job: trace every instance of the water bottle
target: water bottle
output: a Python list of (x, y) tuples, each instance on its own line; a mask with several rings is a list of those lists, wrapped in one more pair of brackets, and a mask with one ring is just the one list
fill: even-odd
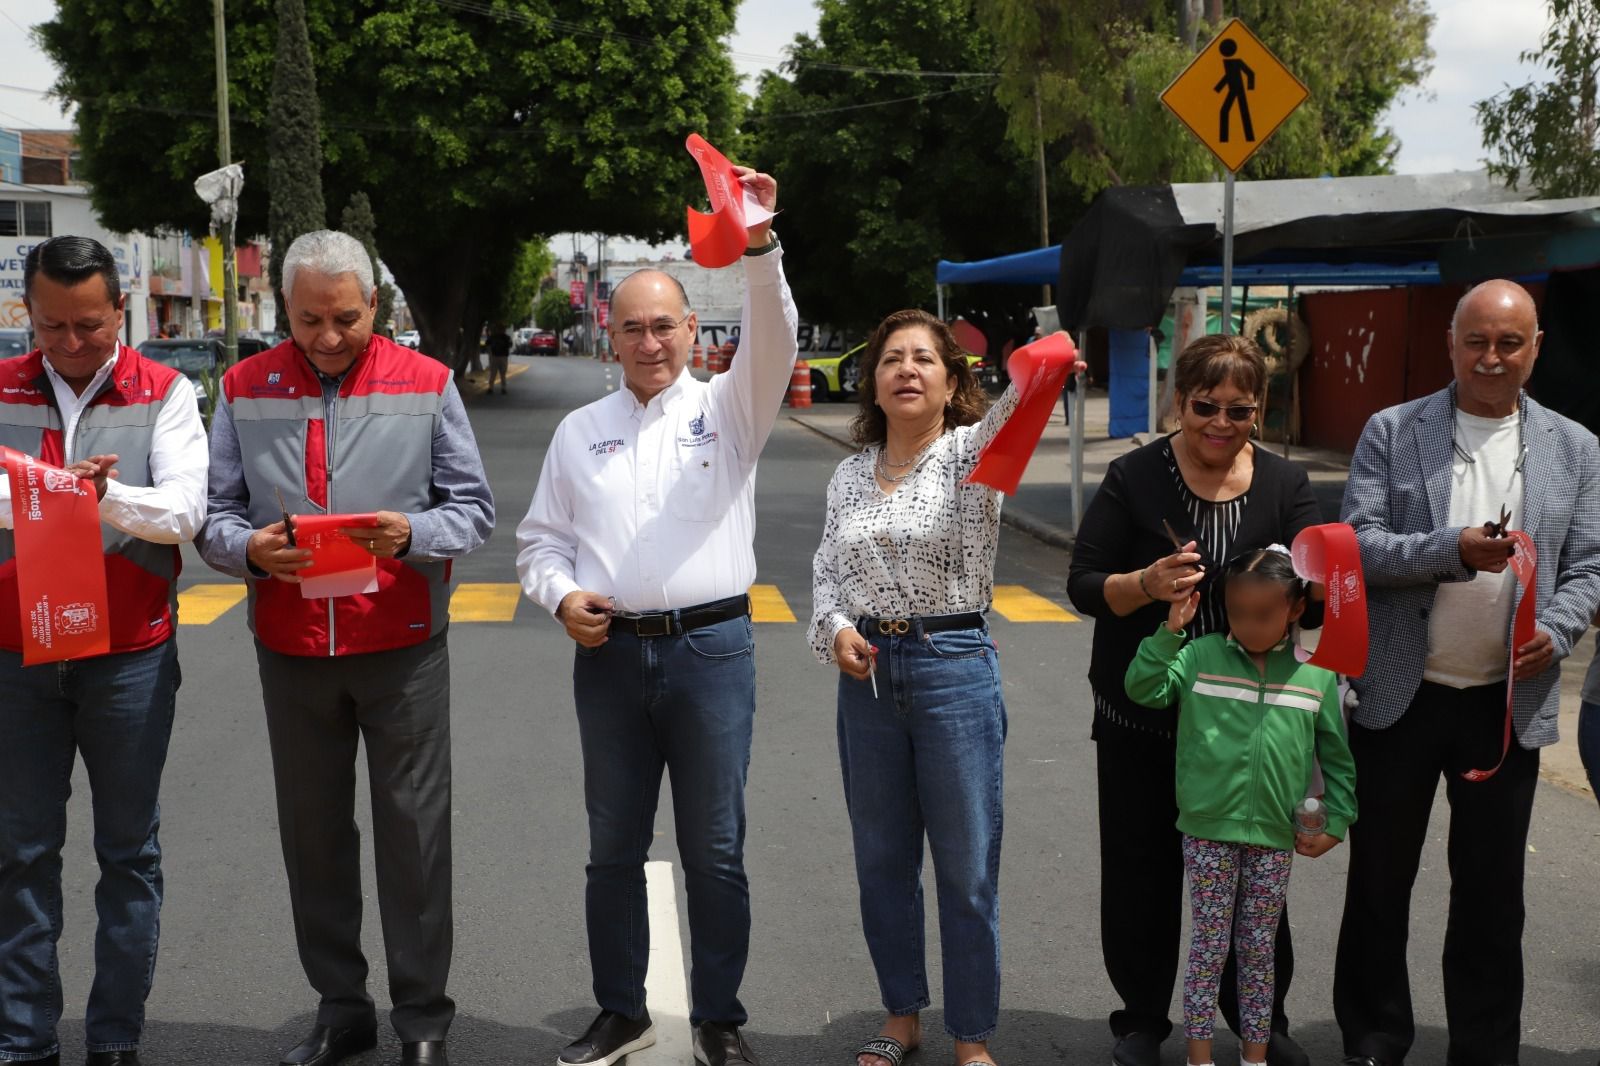
[(1294, 825), (1298, 833), (1313, 836), (1320, 834), (1325, 831), (1327, 820), (1325, 806), (1317, 797), (1306, 797), (1294, 810)]

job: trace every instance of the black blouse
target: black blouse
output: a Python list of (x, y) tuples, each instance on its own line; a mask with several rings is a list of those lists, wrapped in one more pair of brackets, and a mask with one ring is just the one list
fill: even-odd
[(1165, 621), (1170, 605), (1163, 601), (1145, 605), (1125, 617), (1116, 617), (1105, 600), (1104, 584), (1109, 575), (1137, 570), (1174, 551), (1161, 522), (1166, 519), (1181, 538), (1197, 540), (1208, 576), (1200, 584), (1202, 599), (1192, 635), (1226, 629), (1220, 585), (1213, 577), (1232, 555), (1277, 543), (1287, 546), (1300, 531), (1323, 520), (1305, 470), (1260, 447), (1254, 447), (1252, 480), (1244, 494), (1218, 504), (1196, 498), (1178, 475), (1170, 435), (1114, 459), (1089, 505), (1078, 531), (1069, 571), (1068, 594), (1077, 610), (1095, 619), (1089, 678), (1095, 701), (1094, 737), (1111, 728), (1174, 739), (1177, 708), (1156, 710), (1140, 706), (1127, 697), (1123, 679), (1141, 641)]

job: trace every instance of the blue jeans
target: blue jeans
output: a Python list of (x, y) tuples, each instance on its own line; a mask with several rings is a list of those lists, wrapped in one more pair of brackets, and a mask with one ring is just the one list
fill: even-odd
[(751, 749), (755, 694), (753, 626), (746, 616), (691, 631), (681, 636), (643, 637), (615, 631), (599, 649), (576, 648), (574, 682), (590, 833), (586, 913), (595, 1000), (600, 1007), (636, 1019), (644, 1010), (649, 934), (644, 866), (652, 840), (663, 769), (669, 770), (678, 842), (686, 888), (691, 947), (691, 1024), (712, 1021), (743, 1025), (748, 1018), (738, 996), (748, 955), (750, 904), (743, 859), (745, 828), (744, 792)]
[(986, 628), (921, 634), (915, 629), (903, 636), (868, 634), (876, 650), (877, 699), (870, 683), (841, 675), (838, 692), (838, 736), (846, 799), (851, 820), (864, 930), (886, 1010), (899, 1016), (930, 1006), (925, 960), (922, 873), (924, 833), (932, 853), (938, 897), (946, 1030), (957, 1041), (984, 1041), (998, 1024), (1000, 959), (998, 882), (1003, 816), (1003, 749), (1007, 726), (995, 647)]
[(81, 753), (89, 777), (94, 815), (93, 842), (100, 870), (96, 891), (95, 974), (86, 1009), (86, 1037), (89, 1051), (127, 1050), (138, 1047), (156, 959), (163, 885), (160, 861), (158, 791), (169, 744), (180, 674), (174, 641), (148, 650), (23, 668), (19, 653), (0, 652), (0, 846), (0, 1061), (23, 1061), (57, 1052), (57, 1025), (64, 1007), (56, 946), (62, 931), (61, 851), (67, 835), (66, 809), (75, 754)]
[(1586, 700), (1581, 703), (1577, 733), (1580, 756), (1588, 778), (1593, 796), (1600, 801), (1600, 705)]

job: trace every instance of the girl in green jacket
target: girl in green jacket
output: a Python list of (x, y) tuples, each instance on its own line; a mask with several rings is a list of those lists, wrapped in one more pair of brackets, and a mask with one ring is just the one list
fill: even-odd
[[(1292, 853), (1318, 857), (1337, 844), (1355, 817), (1354, 764), (1348, 748), (1336, 675), (1325, 669), (1296, 661), (1290, 631), (1306, 607), (1306, 587), (1294, 572), (1288, 551), (1277, 545), (1236, 556), (1222, 571), (1229, 634), (1213, 633), (1184, 645), (1184, 630), (1198, 607), (1199, 593), (1172, 606), (1167, 622), (1143, 642), (1125, 677), (1130, 698), (1153, 709), (1179, 705), (1176, 788), (1185, 862), (1189, 880), (1193, 929), (1184, 988), (1184, 1008), (1189, 1064), (1209, 1066), (1220, 977), (1232, 943), (1237, 962), (1242, 1063), (1265, 1063), (1274, 994), (1274, 941), (1288, 885)], [(1316, 761), (1323, 767), (1326, 824), (1319, 833), (1296, 833), (1295, 810), (1307, 793)]]

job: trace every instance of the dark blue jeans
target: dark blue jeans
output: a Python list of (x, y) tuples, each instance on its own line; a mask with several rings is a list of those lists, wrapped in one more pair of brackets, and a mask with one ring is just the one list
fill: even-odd
[(840, 675), (838, 695), (838, 735), (845, 791), (852, 828), (864, 931), (886, 1010), (893, 1014), (912, 1014), (930, 1005), (925, 959), (922, 872), (924, 834), (932, 853), (938, 897), (946, 1030), (957, 1041), (987, 1041), (998, 1022), (1000, 969), (998, 881), (1003, 819), (1003, 749), (1007, 726), (995, 647), (986, 628), (899, 636), (868, 635), (877, 651), (877, 699), (870, 683)]
[(614, 633), (599, 649), (576, 648), (574, 687), (584, 766), (585, 797), (590, 829), (590, 858), (587, 868), (586, 913), (594, 992), (599, 1007), (635, 1018), (644, 1010), (649, 937), (644, 866), (652, 840), (663, 769), (668, 770), (687, 897), (691, 947), (691, 1024), (713, 1021), (743, 1025), (748, 1017), (738, 997), (748, 953), (750, 903), (743, 859), (745, 828), (744, 791), (751, 749), (755, 697), (753, 628), (747, 616), (666, 638)]
[(1593, 796), (1600, 801), (1600, 705), (1586, 700), (1581, 703), (1578, 727), (1578, 743), (1581, 760), (1587, 774)]
[(67, 835), (66, 810), (75, 755), (81, 752), (89, 779), (94, 815), (93, 842), (100, 870), (96, 891), (95, 974), (86, 1009), (86, 1038), (90, 1052), (137, 1048), (156, 959), (163, 883), (160, 861), (158, 791), (169, 743), (180, 676), (175, 643), (170, 640), (150, 650), (23, 668), (20, 654), (0, 652), (0, 928), (0, 1062), (42, 1058), (58, 1050), (56, 1028), (64, 1006), (56, 946), (62, 931), (61, 851)]

